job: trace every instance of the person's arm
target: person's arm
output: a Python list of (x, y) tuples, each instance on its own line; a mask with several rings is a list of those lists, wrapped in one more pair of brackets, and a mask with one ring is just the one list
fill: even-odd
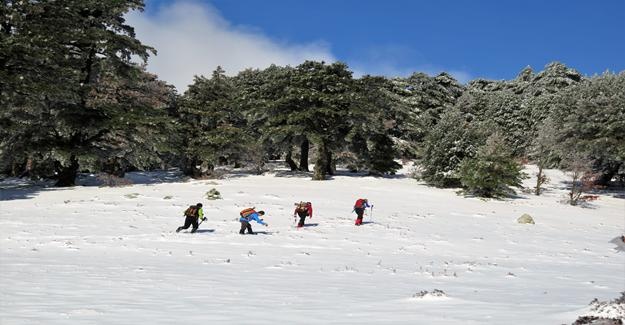
[(251, 219), (262, 225), (268, 226), (267, 225), (262, 219), (260, 219), (258, 214), (256, 213), (255, 213), (251, 215)]
[(198, 211), (198, 219), (202, 220), (206, 220), (205, 219), (203, 211), (203, 208), (200, 208)]
[(309, 218), (312, 218), (313, 214), (313, 210), (312, 206), (309, 206), (308, 209)]

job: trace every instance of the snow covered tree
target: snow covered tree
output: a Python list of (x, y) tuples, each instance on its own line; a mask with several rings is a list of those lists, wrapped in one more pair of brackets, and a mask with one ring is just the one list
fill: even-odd
[(388, 173), (392, 174), (402, 166), (393, 160), (398, 155), (392, 135), (395, 124), (394, 113), (398, 111), (397, 103), (393, 99), (392, 94), (388, 91), (389, 81), (383, 77), (365, 76), (355, 81), (356, 96), (350, 110), (347, 122), (351, 128), (346, 138), (348, 144), (347, 148), (354, 154), (358, 161), (352, 164), (354, 170), (361, 166), (376, 176)]
[(554, 165), (557, 160), (559, 150), (557, 140), (557, 131), (555, 122), (551, 119), (547, 117), (538, 128), (538, 133), (529, 150), (529, 156), (538, 167), (538, 171), (536, 177), (535, 195), (540, 195), (542, 192), (542, 185), (548, 182), (549, 180), (544, 172), (545, 169)]
[(494, 122), (494, 126), (503, 134), (506, 140), (511, 146), (515, 156), (527, 156), (529, 148), (537, 134), (538, 127), (554, 108), (561, 92), (579, 83), (583, 79), (579, 73), (559, 63), (555, 62), (546, 66), (545, 70), (535, 74), (529, 67), (522, 70), (515, 80), (503, 81), (493, 81), (480, 79), (470, 82), (466, 90), (458, 101), (457, 107), (469, 115), (472, 120)]
[(237, 107), (234, 100), (235, 92), (232, 79), (226, 76), (224, 71), (221, 67), (217, 67), (210, 79), (200, 76), (196, 76), (193, 84), (188, 89), (182, 97), (179, 104), (179, 114), (185, 137), (185, 144), (183, 168), (184, 173), (198, 178), (211, 173), (217, 165), (221, 164), (241, 162), (246, 150), (246, 144), (251, 141), (247, 133), (246, 122), (242, 113)]
[(556, 124), (559, 146), (563, 147), (564, 154), (574, 153), (582, 154), (593, 162), (593, 170), (599, 173), (596, 183), (598, 185), (606, 185), (616, 175), (620, 173), (624, 174), (625, 148), (625, 71), (618, 74), (608, 73), (594, 77), (587, 81), (578, 84), (561, 93), (551, 114)]
[[(464, 91), (464, 87), (448, 74), (444, 73), (431, 77), (423, 73), (416, 73), (407, 78), (394, 78), (387, 87), (395, 104), (396, 109), (392, 110), (394, 125), (392, 135), (399, 139), (415, 144), (421, 143), (429, 130), (437, 124), (442, 113), (452, 108)], [(417, 155), (416, 149), (412, 149), (413, 152), (406, 152), (402, 155), (413, 157)]]
[[(308, 171), (309, 140), (306, 134), (308, 127), (314, 120), (309, 116), (300, 115), (301, 108), (298, 104), (299, 99), (291, 81), (294, 77), (295, 72), (293, 68), (273, 65), (263, 70), (248, 70), (239, 74), (236, 78), (240, 94), (237, 99), (241, 106), (246, 112), (252, 131), (257, 131), (260, 143), (272, 154), (285, 155), (285, 160), (293, 172), (297, 170)], [(299, 165), (293, 160), (294, 154), (293, 146), (299, 146)]]
[(514, 191), (509, 188), (513, 186), (519, 187), (524, 176), (522, 172), (522, 166), (514, 160), (511, 152), (502, 135), (498, 133), (495, 133), (489, 137), (484, 145), (478, 149), (474, 157), (464, 159), (460, 164), (458, 174), (463, 187), (469, 193), (482, 197), (494, 198), (505, 196)]
[[(131, 10), (143, 10), (142, 0), (73, 0), (51, 1), (7, 1), (2, 4), (1, 45), (2, 55), (0, 59), (3, 68), (0, 72), (1, 106), (1, 124), (5, 130), (0, 143), (0, 159), (10, 165), (27, 160), (47, 167), (36, 169), (54, 172), (40, 176), (55, 176), (58, 186), (73, 186), (78, 169), (90, 166), (109, 157), (111, 141), (130, 141), (137, 145), (149, 140), (141, 137), (140, 133), (133, 133), (134, 140), (128, 138), (129, 132), (118, 132), (117, 125), (137, 116), (137, 112), (124, 105), (112, 104), (108, 98), (98, 97), (102, 89), (100, 83), (123, 79), (119, 85), (141, 83), (142, 69), (131, 61), (132, 56), (145, 60), (153, 49), (136, 40), (133, 28), (125, 23), (124, 15)], [(151, 124), (151, 118), (132, 122)], [(129, 91), (126, 96), (136, 97), (142, 95)], [(141, 106), (136, 110), (146, 112), (147, 106)], [(152, 151), (142, 149), (142, 155)], [(133, 99), (123, 101), (131, 103)]]
[(458, 174), (458, 167), (463, 160), (474, 156), (478, 148), (483, 142), (485, 137), (484, 132), (484, 128), (480, 128), (478, 123), (469, 123), (466, 116), (456, 109), (452, 109), (442, 115), (440, 120), (426, 136), (423, 145), (423, 152), (422, 157), (419, 161), (422, 170), (419, 177), (431, 185), (443, 187), (451, 187), (460, 185), (460, 177)]
[(307, 61), (295, 67), (286, 96), (291, 108), (285, 121), (285, 126), (293, 126), (301, 128), (301, 134), (312, 142), (316, 149), (315, 167), (313, 176), (313, 180), (324, 180), (327, 174), (333, 174), (333, 152), (338, 151), (344, 144), (344, 139), (349, 130), (349, 126), (345, 122), (355, 96), (352, 75), (345, 64), (339, 62), (328, 64), (321, 62)]

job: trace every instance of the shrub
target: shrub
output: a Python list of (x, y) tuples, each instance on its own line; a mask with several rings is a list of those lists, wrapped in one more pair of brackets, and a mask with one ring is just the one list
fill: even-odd
[(503, 138), (499, 133), (495, 133), (488, 138), (485, 145), (479, 148), (475, 157), (466, 159), (461, 162), (459, 169), (459, 175), (462, 185), (468, 193), (483, 197), (493, 198), (505, 196), (512, 192), (511, 186), (521, 187), (521, 180), (527, 176), (521, 171), (521, 165), (514, 160)]

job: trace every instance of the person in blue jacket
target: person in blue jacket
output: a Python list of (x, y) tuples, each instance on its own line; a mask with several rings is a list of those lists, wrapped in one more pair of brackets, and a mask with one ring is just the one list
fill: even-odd
[(254, 234), (251, 226), (250, 221), (255, 221), (260, 224), (264, 225), (266, 227), (269, 225), (263, 221), (264, 220), (259, 217), (265, 214), (262, 210), (257, 212), (252, 208), (248, 208), (241, 211), (240, 216), (241, 227), (239, 233), (244, 235), (246, 228), (248, 234)]

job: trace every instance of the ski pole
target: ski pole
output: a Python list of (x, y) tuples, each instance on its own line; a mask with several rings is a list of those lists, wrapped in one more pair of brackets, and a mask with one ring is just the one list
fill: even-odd
[(373, 222), (373, 204), (370, 208), (370, 221)]

